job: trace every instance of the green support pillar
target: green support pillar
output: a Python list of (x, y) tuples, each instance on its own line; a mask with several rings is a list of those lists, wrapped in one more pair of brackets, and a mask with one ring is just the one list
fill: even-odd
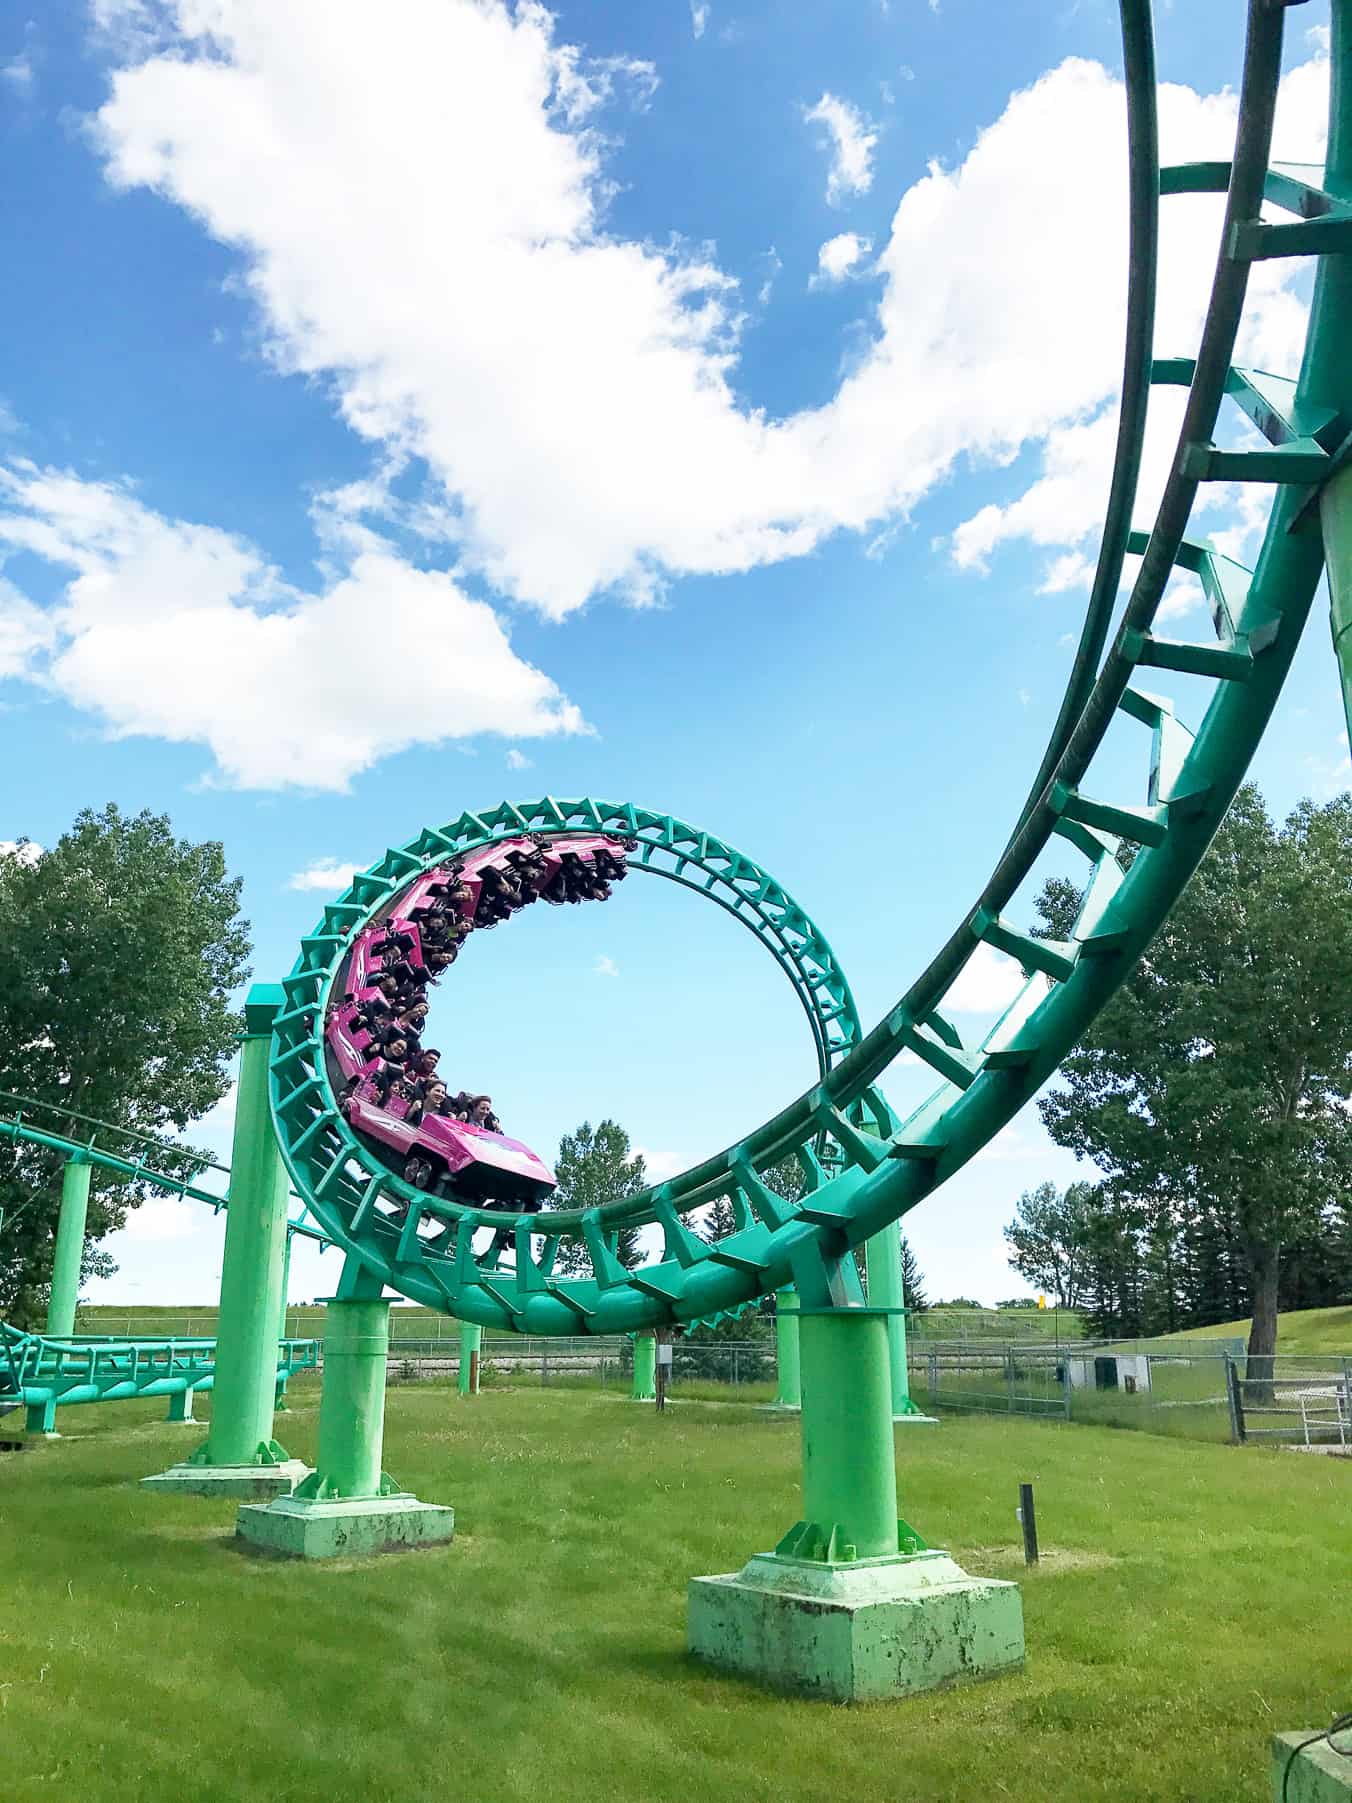
[(85, 1239), (92, 1167), (82, 1154), (74, 1154), (66, 1160), (63, 1173), (61, 1199), (45, 1332), (51, 1337), (64, 1338), (73, 1335)]
[(453, 1536), (454, 1516), (452, 1509), (428, 1504), (405, 1492), (382, 1469), (384, 1415), (389, 1336), (389, 1302), (381, 1297), (379, 1280), (349, 1259), (339, 1295), (328, 1302), (317, 1467), (293, 1492), (267, 1505), (247, 1505), (239, 1511), (238, 1537), (264, 1550), (302, 1558), (352, 1557), (449, 1541)]
[(206, 1441), (182, 1464), (142, 1482), (145, 1487), (202, 1494), (260, 1497), (288, 1494), (309, 1469), (300, 1460), (292, 1460), (272, 1436), (278, 1361), (278, 1326), (285, 1250), (289, 1179), (276, 1142), (269, 1106), (268, 1075), (273, 1020), (286, 999), (280, 986), (254, 985), (246, 1001), (222, 1274), (211, 1423)]
[(478, 1395), (480, 1389), (482, 1330), (481, 1323), (461, 1321), (459, 1325), (459, 1338), (458, 1393), (462, 1396)]
[[(294, 1235), (289, 1226), (286, 1232), (282, 1267), (278, 1337), (280, 1343), (287, 1339), (287, 1314), (292, 1251)], [(290, 1412), (287, 1398), (288, 1373), (279, 1367), (276, 1378), (274, 1412)]]
[(887, 1313), (863, 1306), (828, 1307), (825, 1293), (808, 1300), (800, 1284), (803, 1480), (803, 1516), (772, 1552), (754, 1556), (739, 1572), (691, 1580), (687, 1632), (691, 1652), (717, 1666), (755, 1679), (769, 1687), (841, 1702), (894, 1698), (1019, 1667), (1024, 1651), (1021, 1599), (1016, 1584), (969, 1577), (947, 1553), (930, 1549), (916, 1532), (898, 1519)]
[(193, 1410), (194, 1392), (190, 1387), (170, 1395), (167, 1419), (169, 1423), (195, 1425)]
[(55, 1428), (56, 1405), (54, 1399), (49, 1398), (40, 1403), (27, 1405), (25, 1416), (25, 1426), (27, 1434), (52, 1439), (59, 1437)]
[(871, 1306), (888, 1310), (887, 1327), (891, 1381), (891, 1409), (894, 1422), (907, 1425), (937, 1425), (937, 1418), (922, 1413), (910, 1398), (900, 1224), (894, 1223), (865, 1243), (865, 1260), (868, 1283), (868, 1299)]
[(775, 1313), (777, 1385), (776, 1394), (771, 1403), (761, 1406), (765, 1412), (799, 1413), (801, 1404), (799, 1333), (799, 1300), (796, 1290), (790, 1286), (777, 1291)]
[(637, 1332), (633, 1338), (633, 1381), (630, 1400), (639, 1401), (656, 1401), (656, 1335), (651, 1329)]

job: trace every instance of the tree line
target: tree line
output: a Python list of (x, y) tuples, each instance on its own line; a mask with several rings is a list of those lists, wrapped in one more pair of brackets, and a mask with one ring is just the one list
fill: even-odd
[[(1250, 1315), (1249, 1356), (1266, 1359), (1275, 1351), (1278, 1310), (1342, 1303), (1352, 1299), (1352, 796), (1320, 806), (1305, 800), (1278, 827), (1254, 786), (1246, 784), (1156, 941), (1062, 1066), (1059, 1083), (1038, 1105), (1051, 1138), (1098, 1168), (1097, 1183), (1043, 1184), (1023, 1195), (1006, 1233), (1011, 1263), (1025, 1278), (1084, 1311), (1091, 1331), (1105, 1337), (1155, 1335)], [(1068, 938), (1081, 899), (1073, 884), (1052, 878), (1037, 899), (1040, 934)]]

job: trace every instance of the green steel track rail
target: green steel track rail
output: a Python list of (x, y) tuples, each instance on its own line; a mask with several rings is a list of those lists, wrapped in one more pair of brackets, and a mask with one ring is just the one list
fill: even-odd
[[(835, 1037), (817, 1084), (736, 1143), (665, 1183), (585, 1213), (484, 1211), (410, 1190), (351, 1135), (333, 1107), (315, 1027), (351, 931), (373, 917), (422, 868), (530, 828), (663, 836), (665, 818), (625, 803), (541, 800), (465, 815), (388, 853), (326, 910), (284, 986), (289, 1004), (277, 1023), (272, 1066), (274, 1121), (297, 1189), (330, 1235), (405, 1295), (475, 1322), (534, 1333), (611, 1332), (707, 1316), (794, 1281), (809, 1308), (830, 1303), (839, 1254), (897, 1220), (968, 1161), (1046, 1081), (1144, 951), (1200, 860), (1240, 783), (1288, 672), (1323, 566), (1318, 492), (1352, 452), (1352, 9), (1334, 0), (1329, 154), (1325, 172), (1269, 163), (1286, 7), (1251, 0), (1234, 152), (1230, 162), (1160, 169), (1155, 144), (1154, 62), (1148, 6), (1131, 0), (1122, 7), (1131, 150), (1131, 258), (1122, 424), (1098, 572), (1065, 701), (1029, 799), (987, 883), (927, 968), (867, 1035)], [(1152, 339), (1159, 197), (1192, 191), (1226, 194), (1218, 259), (1201, 339), (1190, 357), (1156, 361)], [(1291, 382), (1233, 364), (1251, 262), (1291, 254), (1319, 259), (1300, 378)], [(1254, 569), (1248, 571), (1187, 531), (1201, 485), (1217, 480), (1261, 483), (1273, 491), (1268, 525)], [(1070, 940), (1035, 941), (1005, 913), (1054, 838), (1083, 859), (1084, 899)], [(1014, 956), (1026, 974), (1020, 993), (989, 1034), (970, 1044), (944, 1011), (949, 994), (981, 943)], [(1176, 456), (1152, 527), (1129, 530), (1149, 388), (1184, 383), (1188, 393)], [(1196, 573), (1212, 607), (1214, 640), (1173, 641), (1154, 630), (1160, 601), (1175, 569)], [(1120, 715), (1141, 728), (1144, 780), (1135, 798), (1101, 796), (1095, 772), (1106, 734)], [(879, 1108), (872, 1085), (907, 1049), (935, 1070), (937, 1089), (900, 1125)], [(1211, 698), (1195, 735), (1152, 688), (1172, 671), (1212, 682)], [(664, 1236), (661, 1260), (630, 1273), (615, 1260), (611, 1236), (620, 1226), (653, 1222)], [(807, 953), (807, 922), (787, 902), (777, 924), (784, 956), (811, 988), (828, 980)], [(726, 1195), (738, 1226), (712, 1247), (692, 1233), (690, 1212)], [(1269, 448), (1231, 451), (1214, 443), (1223, 406), (1250, 420)], [(795, 1205), (772, 1193), (762, 1173), (786, 1157), (797, 1157), (811, 1187)], [(515, 1225), (515, 1266), (497, 1269), (475, 1245), (483, 1227)], [(562, 1236), (585, 1241), (593, 1276), (555, 1279), (553, 1261)], [(1125, 551), (1143, 559), (1105, 655)], [(722, 879), (746, 902), (769, 895), (740, 882), (735, 861)], [(1264, 202), (1290, 217), (1265, 219)], [(717, 844), (697, 834), (686, 849)]]
[[(128, 1339), (76, 1336), (64, 1338), (24, 1333), (0, 1322), (0, 1410), (18, 1406), (37, 1408), (49, 1403), (61, 1406), (208, 1391), (214, 1386), (216, 1343), (215, 1339), (161, 1337)], [(318, 1366), (317, 1340), (280, 1340), (277, 1371), (278, 1380)]]
[[(228, 1194), (209, 1191), (186, 1179), (175, 1176), (150, 1161), (156, 1154), (164, 1163), (183, 1162), (198, 1174), (210, 1170), (229, 1176), (229, 1168), (207, 1157), (132, 1129), (123, 1128), (58, 1105), (0, 1090), (0, 1140), (33, 1144), (120, 1176), (143, 1181), (160, 1190), (206, 1204), (216, 1212), (228, 1207)], [(288, 1230), (327, 1245), (328, 1235), (302, 1221), (290, 1221)], [(132, 1148), (113, 1149), (124, 1141), (132, 1141)]]

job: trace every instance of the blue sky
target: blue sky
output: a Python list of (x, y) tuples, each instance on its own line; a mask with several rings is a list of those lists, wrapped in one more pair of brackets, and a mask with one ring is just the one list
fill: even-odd
[[(1095, 543), (1120, 359), (1124, 216), (1116, 9), (1105, 1), (857, 0), (829, 7), (528, 5), (404, 0), (377, 7), (106, 0), (0, 25), (0, 135), (9, 167), (0, 288), (0, 752), (15, 771), (0, 836), (50, 842), (85, 803), (165, 810), (184, 835), (220, 838), (244, 883), (260, 978), (280, 975), (326, 894), (324, 869), (368, 861), (426, 823), (509, 796), (588, 793), (670, 810), (731, 840), (776, 873), (831, 935), (869, 1023), (898, 995), (967, 904), (1001, 846), (1055, 710)], [(663, 1175), (749, 1128), (813, 1075), (794, 999), (730, 921), (664, 885), (634, 880), (607, 907), (531, 914), (474, 946), (437, 998), (434, 1035), (456, 1080), (491, 1089), (508, 1126), (547, 1153), (582, 1117), (615, 1114)], [(999, 1233), (1021, 1188), (1074, 1170), (1028, 1116), (907, 1222), (934, 1294), (1013, 1295)], [(1229, 0), (1189, 0), (1159, 19), (1166, 157), (1226, 156), (1241, 33)], [(1348, 759), (1321, 607), (1256, 772), (1275, 808), (1343, 787)], [(219, 1226), (164, 1202), (118, 1238), (108, 1301), (207, 1300), (219, 1266)], [(1169, 201), (1158, 350), (1190, 351), (1214, 252), (1214, 202)], [(1324, 6), (1293, 8), (1276, 154), (1320, 155)], [(1298, 356), (1306, 273), (1269, 263), (1257, 270), (1242, 357), (1282, 371)], [(1201, 524), (1237, 555), (1253, 548), (1254, 513), (1222, 492)], [(988, 961), (959, 999), (973, 1022), (1000, 1000), (1008, 973)], [(1160, 396), (1145, 483), (1157, 484), (1178, 415)], [(324, 1292), (334, 1271), (299, 1260), (294, 1295)], [(898, 1105), (919, 1097), (923, 1073), (899, 1065), (888, 1080)], [(1180, 583), (1168, 606), (1203, 629), (1195, 593)], [(227, 1145), (228, 1105), (203, 1130)]]

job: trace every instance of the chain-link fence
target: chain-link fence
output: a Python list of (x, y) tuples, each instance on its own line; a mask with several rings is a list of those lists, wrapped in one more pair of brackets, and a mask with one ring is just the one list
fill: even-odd
[(1352, 1356), (1287, 1356), (1249, 1361), (1242, 1340), (1196, 1341), (1082, 1344), (1038, 1349), (1022, 1343), (986, 1348), (970, 1344), (912, 1346), (911, 1379), (914, 1398), (932, 1412), (961, 1411), (1030, 1415), (1216, 1441), (1287, 1444), (1352, 1453)]
[[(628, 1337), (571, 1337), (485, 1336), (480, 1347), (480, 1387), (549, 1387), (628, 1391), (632, 1384), (633, 1346)], [(676, 1340), (666, 1394), (673, 1399), (757, 1402), (771, 1399), (775, 1389), (776, 1371), (773, 1341), (697, 1342)], [(390, 1382), (405, 1383), (459, 1377), (459, 1339), (392, 1338), (389, 1359)]]

